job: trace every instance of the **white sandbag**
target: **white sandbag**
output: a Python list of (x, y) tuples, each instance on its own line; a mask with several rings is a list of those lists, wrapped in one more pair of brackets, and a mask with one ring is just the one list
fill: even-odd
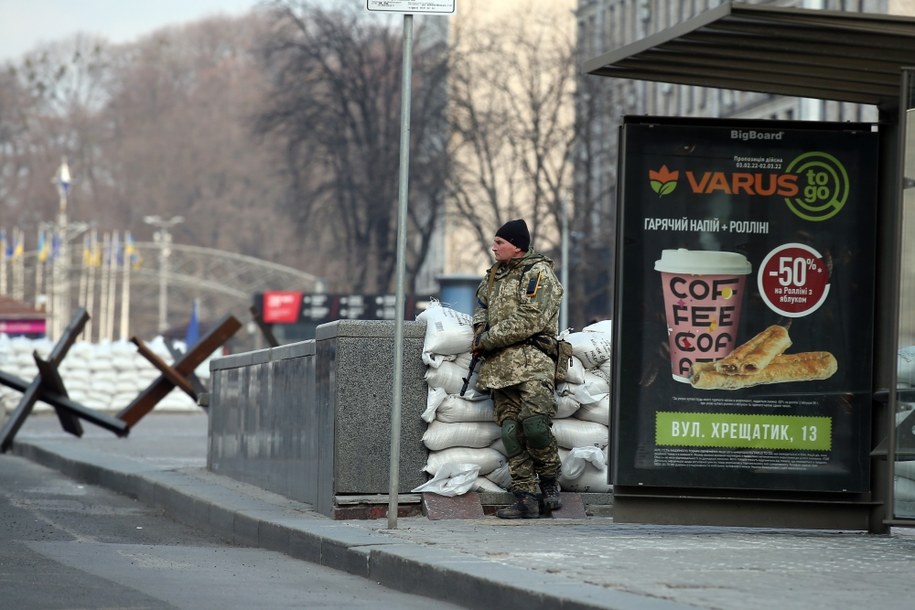
[(444, 389), (440, 388), (435, 388), (429, 387), (427, 395), (427, 403), (425, 411), (421, 415), (421, 419), (428, 423), (434, 420), (436, 411), (440, 405), (448, 395)]
[(116, 371), (110, 368), (104, 368), (106, 369), (92, 370), (90, 371), (89, 376), (93, 384), (98, 383), (110, 383), (113, 387), (117, 382), (119, 377)]
[(589, 466), (582, 475), (575, 479), (571, 480), (566, 480), (561, 477), (559, 481), (560, 487), (563, 491), (575, 492), (606, 493), (612, 491), (612, 486), (609, 481), (607, 468), (600, 470)]
[[(613, 486), (609, 484), (607, 447), (602, 450), (595, 447), (583, 447), (571, 449), (565, 458), (559, 479), (561, 490), (570, 491), (599, 493), (611, 491)], [(567, 472), (575, 476), (567, 476)]]
[(501, 433), (500, 427), (493, 422), (472, 422), (446, 423), (438, 421), (434, 421), (429, 424), (422, 438), (425, 445), (430, 451), (436, 451), (452, 447), (488, 447)]
[(182, 391), (176, 389), (172, 391), (155, 406), (155, 409), (159, 411), (195, 411), (199, 408), (195, 401)]
[(506, 490), (510, 488), (511, 484), (511, 477), (509, 468), (507, 462), (505, 462), (497, 468), (486, 474), (486, 478), (501, 488)]
[(606, 379), (612, 388), (612, 363), (613, 359), (611, 358), (600, 365), (594, 372), (598, 373), (602, 378)]
[[(427, 367), (424, 378), (429, 387), (442, 388), (449, 394), (459, 394), (462, 387), (464, 378), (468, 376), (468, 368), (460, 366), (451, 362), (444, 362), (437, 368)], [(477, 380), (477, 370), (470, 377), (466, 394), (475, 388)]]
[(561, 470), (561, 476), (567, 480), (579, 478), (585, 471), (589, 464), (593, 467), (600, 470), (606, 467), (607, 461), (604, 452), (601, 448), (593, 446), (587, 447), (577, 447), (565, 452), (560, 452), (562, 465)]
[(421, 356), (423, 362), (427, 367), (438, 368), (444, 362), (452, 362), (458, 357), (455, 355), (446, 355), (433, 353), (424, 351)]
[(915, 461), (907, 461), (905, 462), (896, 462), (895, 467), (895, 474), (900, 477), (906, 478), (911, 480), (915, 480)]
[(452, 354), (448, 355), (442, 354), (437, 354), (429, 352), (423, 352), (421, 356), (424, 364), (433, 368), (438, 368), (444, 362), (451, 362), (467, 371), (469, 364), (473, 356), (469, 351), (461, 354)]
[(573, 417), (564, 419), (557, 419), (553, 421), (552, 432), (559, 446), (570, 449), (578, 447), (594, 446), (603, 447), (609, 445), (609, 426), (593, 422), (580, 420)]
[(565, 379), (566, 382), (575, 384), (576, 383), (584, 383), (585, 368), (580, 358), (579, 358), (573, 354), (570, 360), (570, 364)]
[(503, 441), (501, 437), (501, 432), (500, 437), (493, 442), (489, 447), (497, 451), (502, 455), (505, 456), (507, 452), (506, 452)]
[(610, 388), (609, 384), (605, 379), (591, 371), (585, 371), (585, 381), (580, 384), (570, 386), (574, 397), (580, 404), (588, 404), (598, 402), (609, 395)]
[(563, 393), (557, 392), (556, 401), (557, 407), (554, 419), (564, 418), (572, 416), (580, 407), (580, 403), (574, 399), (570, 392)]
[(609, 425), (610, 419), (610, 397), (608, 393), (599, 401), (592, 403), (582, 404), (573, 416), (579, 419)]
[(435, 413), (435, 420), (448, 423), (461, 422), (494, 422), (493, 402), (491, 398), (486, 400), (469, 400), (453, 395), (448, 395), (441, 403)]
[(455, 355), (470, 351), (473, 335), (471, 316), (450, 308), (443, 307), (439, 301), (433, 299), (428, 308), (419, 314), (416, 319), (425, 322), (426, 326), (423, 351), (439, 354)]
[(430, 452), (423, 470), (432, 475), (436, 474), (443, 464), (450, 463), (471, 463), (478, 466), (480, 474), (485, 475), (506, 464), (505, 455), (496, 450), (488, 447), (481, 448), (459, 447), (454, 447), (436, 451)]
[(481, 493), (486, 492), (498, 493), (506, 491), (506, 489), (499, 486), (484, 476), (478, 476), (473, 487), (473, 491)]
[(915, 386), (915, 346), (906, 346), (899, 349), (897, 353), (897, 380), (910, 386)]
[(578, 332), (568, 334), (565, 338), (572, 346), (573, 355), (579, 358), (586, 369), (596, 368), (612, 356), (612, 335), (600, 332)]
[(464, 463), (448, 463), (443, 465), (429, 481), (411, 490), (414, 493), (435, 493), (439, 495), (451, 497), (464, 494), (473, 488), (479, 473), (479, 465)]
[(895, 482), (894, 492), (896, 500), (911, 501), (915, 501), (915, 480), (902, 477), (896, 477)]
[(599, 332), (612, 335), (613, 331), (613, 320), (601, 320), (583, 327), (582, 331), (587, 332)]

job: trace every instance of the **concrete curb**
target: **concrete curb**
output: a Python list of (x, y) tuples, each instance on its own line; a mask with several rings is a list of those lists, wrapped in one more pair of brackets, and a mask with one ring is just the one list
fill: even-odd
[(38, 441), (14, 441), (12, 453), (70, 476), (135, 498), (147, 505), (161, 508), (172, 518), (240, 545), (261, 548), (370, 579), (392, 589), (475, 608), (505, 608), (583, 610), (683, 610), (695, 607), (670, 601), (631, 594), (506, 565), (462, 553), (397, 540), (353, 522), (333, 520), (312, 511), (310, 506), (200, 469), (168, 470), (123, 456), (113, 463), (111, 457), (73, 445), (60, 445)]

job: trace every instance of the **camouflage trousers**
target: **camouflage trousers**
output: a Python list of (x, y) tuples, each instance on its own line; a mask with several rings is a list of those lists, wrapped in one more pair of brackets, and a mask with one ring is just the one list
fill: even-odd
[(538, 476), (558, 477), (561, 466), (556, 439), (548, 427), (549, 444), (543, 448), (530, 447), (523, 431), (523, 422), (526, 418), (536, 415), (543, 415), (552, 419), (556, 411), (556, 407), (553, 384), (540, 380), (523, 382), (517, 385), (492, 390), (495, 420), (501, 427), (506, 420), (516, 420), (521, 449), (521, 453), (508, 459), (508, 465), (512, 480), (511, 491), (521, 491), (536, 494), (540, 493), (538, 481)]

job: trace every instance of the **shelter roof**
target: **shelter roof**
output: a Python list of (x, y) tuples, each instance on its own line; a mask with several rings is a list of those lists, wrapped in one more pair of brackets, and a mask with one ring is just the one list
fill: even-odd
[(764, 6), (735, 2), (725, 3), (651, 36), (585, 61), (583, 71), (594, 75), (824, 99), (876, 105), (897, 105), (902, 67), (915, 67), (915, 18), (861, 13)]

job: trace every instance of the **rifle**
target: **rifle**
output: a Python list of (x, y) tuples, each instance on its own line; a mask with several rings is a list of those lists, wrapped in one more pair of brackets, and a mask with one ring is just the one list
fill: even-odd
[(470, 363), (467, 377), (463, 379), (463, 383), (462, 387), (460, 391), (460, 396), (463, 397), (467, 391), (471, 378), (478, 363), (481, 357), (478, 355), (473, 355)]

